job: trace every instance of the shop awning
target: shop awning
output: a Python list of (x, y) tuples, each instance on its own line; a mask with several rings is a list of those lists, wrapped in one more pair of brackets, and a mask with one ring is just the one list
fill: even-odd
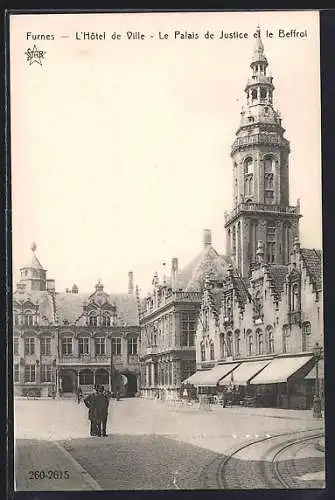
[(303, 356), (299, 357), (290, 357), (276, 358), (271, 361), (272, 362), (250, 382), (252, 385), (259, 384), (271, 384), (287, 382), (287, 380), (306, 364), (312, 359), (312, 356)]
[[(319, 379), (324, 379), (324, 361), (322, 360), (321, 359), (318, 363), (318, 375)], [(316, 367), (314, 366), (311, 370), (305, 377), (305, 379), (316, 379)]]
[(245, 385), (271, 362), (271, 360), (261, 360), (263, 361), (242, 362), (232, 373), (228, 375), (219, 382), (219, 385), (228, 385), (232, 384), (237, 385)]
[(209, 387), (213, 386), (214, 387), (217, 385), (218, 381), (234, 370), (240, 363), (228, 363), (226, 364), (218, 365), (213, 368), (209, 370), (204, 370), (198, 371), (190, 377), (182, 382), (183, 384), (187, 383), (191, 383), (195, 386)]

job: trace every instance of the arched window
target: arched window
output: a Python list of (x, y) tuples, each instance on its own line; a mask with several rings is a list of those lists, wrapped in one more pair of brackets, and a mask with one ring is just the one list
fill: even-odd
[(262, 330), (259, 330), (259, 328), (256, 332), (257, 344), (258, 354), (261, 355), (264, 353), (264, 339)]
[(267, 335), (268, 351), (270, 354), (274, 353), (274, 339), (273, 328), (270, 326), (268, 326), (267, 329)]
[(111, 326), (111, 318), (109, 314), (110, 313), (104, 313), (103, 317), (102, 318), (102, 323), (104, 327), (108, 327)]
[(247, 348), (248, 354), (250, 357), (253, 353), (253, 335), (251, 330), (248, 330), (247, 333)]
[(210, 342), (210, 360), (214, 360), (215, 358), (215, 354), (214, 343), (212, 342)]
[(203, 342), (202, 341), (200, 345), (201, 355), (201, 361), (205, 361), (206, 359), (206, 357), (205, 346)]
[(274, 202), (274, 159), (271, 157), (265, 157), (264, 160), (264, 203), (267, 204), (273, 204)]
[(27, 310), (24, 314), (24, 325), (27, 326), (33, 326), (34, 324), (34, 316), (32, 311)]
[(313, 346), (312, 345), (311, 325), (311, 323), (309, 322), (305, 322), (302, 326), (302, 351), (311, 351)]
[(253, 172), (253, 161), (251, 157), (249, 157), (245, 159), (244, 164), (244, 173), (245, 175), (254, 173)]
[(267, 92), (265, 88), (261, 88), (260, 91), (260, 97), (261, 99), (265, 99), (267, 96)]
[(251, 95), (252, 99), (253, 100), (257, 99), (257, 89), (252, 89)]
[(267, 224), (266, 231), (266, 251), (267, 263), (274, 263), (276, 259), (276, 236), (274, 223), (270, 220)]
[(92, 312), (89, 316), (89, 326), (96, 327), (97, 325), (97, 316), (95, 312)]
[(235, 356), (238, 357), (239, 357), (241, 353), (240, 350), (240, 332), (241, 331), (237, 330), (235, 332)]

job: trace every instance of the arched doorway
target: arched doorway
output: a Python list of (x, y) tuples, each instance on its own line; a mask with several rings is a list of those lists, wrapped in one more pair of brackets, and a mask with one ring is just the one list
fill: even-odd
[(80, 386), (90, 386), (94, 384), (94, 378), (93, 371), (88, 369), (83, 369), (85, 370), (81, 370), (79, 376), (79, 382)]
[(95, 381), (96, 385), (103, 385), (107, 389), (109, 385), (109, 375), (107, 370), (103, 369), (98, 369), (95, 374)]
[(134, 397), (137, 392), (137, 378), (136, 374), (130, 372), (126, 372), (121, 374), (121, 380), (122, 378), (121, 387), (121, 395), (125, 397)]

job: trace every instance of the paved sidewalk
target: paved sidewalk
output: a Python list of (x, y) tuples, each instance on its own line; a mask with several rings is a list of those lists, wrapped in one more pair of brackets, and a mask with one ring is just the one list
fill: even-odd
[(95, 481), (71, 456), (61, 445), (57, 443), (34, 440), (17, 440), (15, 451), (15, 477), (16, 491), (40, 491), (71, 490), (96, 490), (101, 488)]

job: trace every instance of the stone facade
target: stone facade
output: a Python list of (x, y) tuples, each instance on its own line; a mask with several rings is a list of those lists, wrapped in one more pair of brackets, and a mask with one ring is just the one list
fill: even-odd
[[(80, 385), (84, 392), (91, 390), (95, 384), (103, 384), (112, 391), (120, 390), (122, 395), (135, 395), (139, 385), (139, 364), (138, 357), (139, 339), (138, 310), (136, 298), (131, 293), (115, 295), (106, 293), (100, 280), (96, 285), (94, 293), (80, 294), (76, 285), (64, 293), (56, 292), (54, 280), (47, 280), (47, 274), (36, 257), (34, 244), (31, 261), (21, 269), (21, 279), (13, 296), (13, 331), (14, 391), (16, 395), (25, 395), (29, 390), (46, 397), (54, 392), (74, 393)], [(132, 285), (128, 288), (132, 293)], [(131, 284), (133, 278), (130, 274)]]

